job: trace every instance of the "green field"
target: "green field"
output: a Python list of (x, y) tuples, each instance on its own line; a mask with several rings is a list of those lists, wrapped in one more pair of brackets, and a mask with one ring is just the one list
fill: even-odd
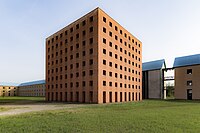
[(26, 104), (40, 102), (42, 102), (46, 99), (43, 97), (0, 97), (0, 105), (7, 104)]
[(0, 113), (2, 111), (6, 111), (10, 109), (8, 108), (0, 107)]
[(108, 132), (115, 132), (119, 133), (132, 132), (141, 133), (145, 132), (150, 133), (160, 133), (164, 132), (169, 133), (178, 132), (182, 133), (183, 132), (200, 133), (200, 101), (183, 101), (167, 100), (163, 101), (159, 100), (145, 100), (141, 102), (134, 102), (119, 104), (107, 104), (93, 105), (89, 104), (82, 107), (61, 110), (40, 112), (36, 113), (31, 113), (20, 115), (12, 116), (0, 117), (0, 133), (13, 132), (21, 133), (26, 132), (33, 133), (31, 132), (40, 133), (46, 132), (55, 133), (66, 133), (70, 132), (74, 133), (79, 132), (92, 133), (101, 132), (99, 133)]

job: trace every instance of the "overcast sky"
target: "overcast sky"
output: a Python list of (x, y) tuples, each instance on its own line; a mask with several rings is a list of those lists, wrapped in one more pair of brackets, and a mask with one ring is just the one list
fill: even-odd
[(0, 60), (0, 82), (13, 82), (18, 83), (28, 81), (43, 79), (45, 78), (45, 38), (79, 18), (97, 7), (102, 9), (113, 18), (140, 40), (143, 42), (143, 62), (155, 60), (164, 58), (166, 61), (167, 67), (172, 67), (173, 63), (175, 57), (196, 54), (200, 53), (200, 0), (0, 0)]

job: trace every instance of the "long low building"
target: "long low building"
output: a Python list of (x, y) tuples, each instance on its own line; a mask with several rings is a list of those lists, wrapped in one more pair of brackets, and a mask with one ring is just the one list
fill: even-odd
[(30, 82), (22, 83), (18, 86), (18, 96), (45, 96), (45, 80), (37, 80), (39, 81), (34, 81)]
[(0, 96), (17, 96), (17, 94), (18, 94), (16, 85), (12, 84), (8, 84), (7, 82), (7, 84), (3, 83), (0, 83)]

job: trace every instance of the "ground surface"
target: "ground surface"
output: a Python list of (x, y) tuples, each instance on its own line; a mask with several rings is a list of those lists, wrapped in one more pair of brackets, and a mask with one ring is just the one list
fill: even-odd
[[(0, 116), (0, 132), (6, 133), (7, 132), (14, 132), (21, 133), (26, 132), (33, 133), (48, 132), (53, 133), (57, 132), (61, 133), (72, 132), (72, 133), (79, 132), (92, 132), (90, 133), (97, 132), (116, 132), (120, 133), (129, 132), (144, 133), (142, 132), (153, 133), (160, 133), (164, 132), (169, 133), (178, 132), (182, 133), (183, 132), (200, 133), (200, 101), (181, 101), (169, 100), (165, 101), (153, 100), (145, 100), (141, 102), (135, 102), (115, 104), (102, 104), (98, 105), (82, 104), (68, 104), (46, 103), (39, 100), (35, 100), (35, 104), (33, 101), (25, 106), (34, 105), (46, 108), (48, 108), (49, 111), (43, 110), (39, 112), (32, 112), (11, 116)], [(12, 107), (11, 107), (11, 102), (7, 105), (9, 108), (16, 108), (21, 104), (12, 104)], [(0, 106), (0, 108), (5, 108), (5, 104)], [(56, 109), (54, 110), (49, 110), (49, 109)], [(11, 111), (11, 109), (7, 111)], [(0, 101), (1, 104), (1, 98)]]
[(75, 104), (57, 103), (49, 103), (44, 101), (44, 97), (1, 97), (0, 100), (0, 116), (4, 116), (15, 115), (32, 112), (36, 112), (48, 110), (56, 110), (70, 108), (74, 108), (79, 107), (84, 105)]
[[(41, 104), (35, 104), (31, 103), (33, 104), (21, 105), (1, 105), (0, 112), (0, 116), (4, 116), (13, 115), (21, 114), (31, 112), (36, 112), (48, 110), (56, 110), (63, 109), (72, 108), (76, 108), (81, 106), (83, 105), (73, 104), (60, 104), (56, 103), (58, 104), (52, 103), (54, 104), (49, 103)], [(1, 109), (2, 107), (2, 111)]]
[(44, 103), (45, 99), (44, 97), (0, 97), (0, 106), (3, 105), (16, 105), (23, 104), (21, 105), (33, 103), (35, 104), (36, 103)]

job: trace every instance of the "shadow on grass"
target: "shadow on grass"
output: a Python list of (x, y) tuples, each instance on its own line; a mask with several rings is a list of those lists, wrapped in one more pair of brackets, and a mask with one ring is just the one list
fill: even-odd
[(186, 103), (200, 103), (200, 100), (188, 100), (174, 99), (167, 99), (163, 101), (172, 102)]
[(143, 99), (143, 101), (159, 101), (163, 102), (161, 101), (166, 102), (171, 102), (184, 103), (200, 103), (200, 100), (188, 100), (178, 99), (174, 99), (170, 98), (172, 99)]
[(0, 105), (22, 105), (35, 104), (43, 104), (46, 102), (44, 101), (35, 101), (23, 100), (17, 101), (9, 100), (5, 100), (7, 101), (0, 100)]
[(96, 105), (98, 104), (91, 103), (87, 103), (71, 102), (60, 102), (52, 101), (48, 102), (50, 101), (40, 100), (37, 101), (33, 100), (22, 99), (18, 100), (7, 99), (5, 100), (0, 100), (0, 105), (65, 105), (69, 104), (70, 106), (70, 104), (81, 105)]
[[(63, 102), (49, 101), (45, 101), (44, 97), (39, 98), (37, 97), (3, 97), (5, 98), (0, 98), (0, 105), (28, 105), (32, 104), (37, 105), (49, 105), (47, 104), (54, 105), (59, 105), (74, 104), (91, 105), (120, 105), (125, 103), (110, 103), (102, 104), (88, 103), (72, 102)], [(164, 99), (166, 100), (158, 99), (145, 99), (141, 102), (137, 102), (137, 104), (144, 103), (142, 102), (155, 101), (165, 102), (178, 103), (200, 103), (200, 100), (186, 100), (170, 99)], [(128, 101), (127, 104), (129, 103)]]

